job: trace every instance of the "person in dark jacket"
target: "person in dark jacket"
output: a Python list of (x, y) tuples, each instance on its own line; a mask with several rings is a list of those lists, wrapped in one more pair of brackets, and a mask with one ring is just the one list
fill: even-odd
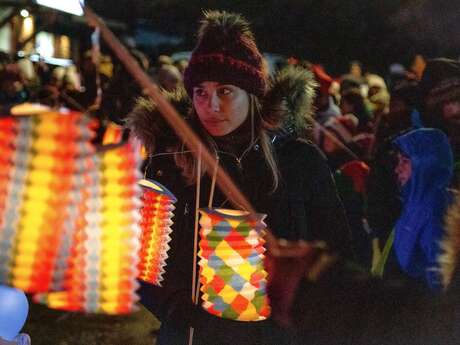
[[(292, 122), (306, 125), (313, 94), (310, 72), (302, 71), (281, 74), (270, 90), (264, 61), (256, 45), (248, 24), (240, 15), (225, 12), (211, 11), (205, 13), (198, 37), (198, 42), (184, 75), (185, 92), (179, 90), (167, 96), (182, 114), (186, 114), (188, 94), (193, 102), (186, 120), (200, 137), (211, 152), (219, 158), (219, 164), (230, 176), (258, 212), (267, 214), (266, 224), (277, 238), (296, 241), (322, 241), (345, 257), (350, 251), (347, 222), (325, 159), (316, 146), (298, 138), (299, 131), (275, 131), (279, 126), (292, 116), (303, 114)], [(146, 169), (146, 176), (166, 186), (177, 198), (174, 222), (164, 279), (161, 287), (141, 283), (140, 294), (142, 304), (162, 321), (156, 344), (187, 344), (190, 326), (194, 328), (193, 344), (291, 344), (291, 336), (275, 324), (272, 318), (255, 322), (242, 322), (215, 317), (192, 303), (193, 240), (195, 197), (197, 175), (194, 168), (196, 161), (166, 125), (152, 102), (143, 100), (128, 117), (128, 125), (143, 142), (150, 154)], [(201, 178), (200, 207), (207, 205), (212, 180), (203, 174)], [(216, 189), (212, 203), (215, 207), (234, 208), (221, 190)], [(274, 317), (279, 308), (272, 305)]]
[(399, 195), (398, 183), (394, 170), (396, 162), (395, 152), (395, 148), (392, 142), (397, 137), (418, 127), (413, 120), (412, 114), (418, 114), (416, 109), (419, 103), (419, 93), (417, 83), (406, 81), (401, 81), (393, 90), (391, 94), (390, 107), (390, 111), (386, 116), (382, 118), (377, 129), (375, 145), (373, 151), (373, 157), (370, 163), (370, 174), (367, 182), (368, 198), (368, 206), (367, 210), (368, 220), (370, 227), (378, 238), (382, 248), (401, 213), (402, 204)]

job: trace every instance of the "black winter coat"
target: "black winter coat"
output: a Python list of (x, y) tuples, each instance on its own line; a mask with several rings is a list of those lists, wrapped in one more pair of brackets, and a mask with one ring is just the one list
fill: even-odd
[[(239, 163), (234, 156), (224, 153), (219, 154), (221, 164), (258, 212), (267, 214), (266, 222), (269, 228), (277, 237), (292, 240), (324, 240), (330, 247), (346, 256), (351, 254), (349, 230), (343, 208), (338, 198), (334, 182), (324, 157), (317, 147), (310, 143), (297, 139), (290, 139), (278, 144), (275, 139), (276, 156), (280, 173), (280, 184), (275, 192), (271, 192), (272, 184), (272, 177), (263, 157), (262, 150), (257, 142)], [(199, 307), (193, 307), (191, 301), (195, 191), (195, 185), (187, 186), (171, 155), (158, 155), (152, 157), (147, 168), (147, 177), (159, 182), (168, 188), (177, 198), (173, 229), (168, 256), (166, 270), (162, 287), (141, 283), (140, 295), (142, 304), (161, 320), (162, 325), (158, 335), (157, 345), (187, 344), (189, 326), (194, 326), (194, 344), (232, 345), (263, 344), (291, 344), (291, 338), (271, 320), (252, 322), (231, 321), (212, 316)], [(201, 184), (201, 207), (207, 206), (210, 187), (210, 178), (204, 175)], [(217, 189), (214, 198), (214, 207), (234, 208), (226, 199), (223, 193)]]

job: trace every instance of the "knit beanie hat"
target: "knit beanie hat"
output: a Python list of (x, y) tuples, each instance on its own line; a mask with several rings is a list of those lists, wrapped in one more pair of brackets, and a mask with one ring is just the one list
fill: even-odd
[(435, 58), (437, 59), (428, 60), (422, 79), (419, 84), (421, 95), (428, 106), (431, 107), (441, 103), (445, 101), (449, 101), (455, 99), (460, 99), (460, 61), (444, 58)]
[(311, 69), (314, 74), (315, 78), (319, 85), (319, 90), (321, 94), (327, 94), (331, 93), (329, 91), (333, 80), (331, 76), (327, 74), (323, 67), (321, 65), (313, 64), (311, 67)]
[(259, 97), (263, 97), (267, 89), (268, 77), (266, 64), (256, 45), (254, 37), (249, 27), (249, 23), (240, 15), (223, 11), (206, 11), (198, 33), (198, 42), (192, 53), (189, 64), (184, 73), (184, 84), (189, 96), (193, 97), (193, 87), (205, 81), (211, 81), (238, 86), (246, 91)]

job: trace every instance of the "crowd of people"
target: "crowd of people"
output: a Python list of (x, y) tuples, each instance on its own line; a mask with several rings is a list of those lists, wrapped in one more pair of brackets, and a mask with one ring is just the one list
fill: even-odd
[[(383, 77), (366, 70), (359, 61), (352, 61), (346, 74), (333, 78), (323, 65), (298, 58), (288, 59), (269, 72), (246, 20), (238, 14), (210, 11), (205, 14), (190, 60), (173, 61), (168, 55), (160, 55), (153, 64), (141, 51), (131, 50), (138, 63), (158, 85), (245, 195), (258, 212), (267, 214), (267, 224), (278, 241), (268, 244), (268, 290), (272, 303), (273, 317), (265, 321), (245, 323), (219, 319), (194, 306), (190, 300), (193, 253), (193, 233), (196, 180), (201, 179), (202, 199), (197, 203), (204, 207), (213, 181), (203, 171), (197, 177), (196, 160), (162, 119), (154, 102), (145, 98), (143, 92), (120, 62), (106, 55), (98, 58), (90, 51), (83, 56), (78, 67), (55, 67), (2, 54), (0, 64), (0, 109), (5, 115), (17, 104), (36, 102), (55, 108), (66, 107), (87, 112), (101, 121), (101, 131), (110, 122), (124, 126), (142, 141), (148, 152), (144, 175), (167, 186), (178, 198), (164, 283), (161, 288), (141, 282), (141, 301), (162, 323), (156, 344), (185, 344), (193, 327), (195, 344), (448, 344), (459, 334), (455, 322), (460, 320), (458, 257), (460, 202), (456, 200), (460, 154), (460, 60), (417, 57), (415, 66), (393, 65)], [(224, 192), (216, 189), (214, 206), (232, 208)], [(321, 250), (310, 243), (323, 243)]]

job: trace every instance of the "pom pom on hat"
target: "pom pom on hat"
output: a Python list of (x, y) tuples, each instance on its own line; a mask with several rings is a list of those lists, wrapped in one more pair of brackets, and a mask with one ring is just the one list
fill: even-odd
[(206, 11), (198, 33), (198, 42), (192, 54), (189, 64), (184, 73), (184, 85), (191, 98), (193, 94), (193, 87), (205, 81), (211, 81), (238, 86), (250, 93), (260, 97), (264, 96), (267, 88), (268, 78), (267, 66), (263, 57), (257, 47), (248, 23), (241, 15), (222, 11)]

